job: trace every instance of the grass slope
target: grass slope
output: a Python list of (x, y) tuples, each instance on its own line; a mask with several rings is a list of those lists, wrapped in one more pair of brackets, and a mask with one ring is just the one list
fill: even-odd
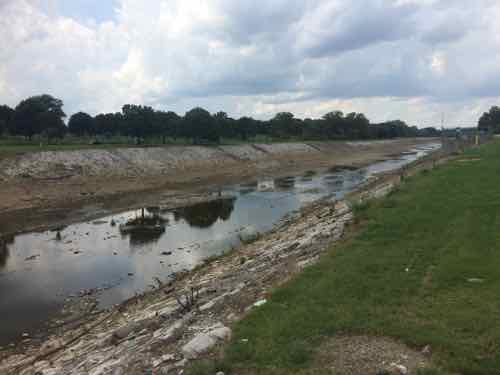
[[(395, 337), (416, 348), (431, 344), (434, 362), (447, 371), (465, 374), (500, 374), (500, 142), (467, 152), (468, 161), (456, 161), (411, 178), (388, 198), (357, 208), (356, 215), (363, 224), (360, 232), (352, 239), (330, 251), (320, 262), (283, 287), (274, 292), (268, 304), (255, 310), (235, 326), (234, 337), (225, 354), (221, 368), (244, 374), (244, 369), (279, 370), (288, 369), (283, 373), (306, 373), (312, 362), (314, 352), (325, 338), (340, 332), (356, 334), (360, 333)], [(484, 282), (469, 282), (470, 278), (482, 278)]]

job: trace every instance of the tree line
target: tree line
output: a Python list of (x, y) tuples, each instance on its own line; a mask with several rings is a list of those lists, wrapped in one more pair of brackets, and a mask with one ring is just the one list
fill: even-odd
[(148, 106), (129, 104), (124, 105), (119, 113), (103, 113), (93, 116), (83, 112), (74, 113), (65, 125), (66, 115), (63, 110), (63, 101), (46, 94), (31, 97), (21, 101), (14, 109), (4, 105), (0, 106), (0, 134), (23, 136), (29, 139), (36, 135), (52, 138), (62, 138), (69, 134), (73, 136), (109, 137), (118, 136), (132, 137), (139, 144), (148, 139), (161, 137), (162, 143), (173, 140), (186, 139), (195, 144), (208, 143), (219, 143), (223, 139), (236, 139), (247, 141), (259, 136), (280, 140), (297, 139), (322, 140), (379, 139), (402, 137), (430, 137), (439, 136), (439, 131), (432, 127), (421, 129), (398, 120), (372, 124), (362, 113), (344, 113), (340, 111), (329, 112), (319, 119), (299, 119), (289, 112), (279, 112), (271, 120), (259, 120), (246, 116), (236, 119), (230, 117), (224, 112), (211, 113), (200, 107), (193, 108), (181, 116), (172, 111), (156, 110)]
[(500, 133), (500, 106), (492, 106), (488, 112), (484, 112), (481, 116), (478, 121), (478, 129), (482, 131), (489, 132)]

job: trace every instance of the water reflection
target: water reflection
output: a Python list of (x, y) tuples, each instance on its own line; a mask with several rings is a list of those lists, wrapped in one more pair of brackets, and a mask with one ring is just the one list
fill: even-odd
[(207, 228), (213, 225), (218, 220), (225, 221), (229, 219), (234, 208), (234, 203), (236, 198), (223, 198), (196, 204), (195, 205), (178, 209), (174, 213), (174, 217), (177, 222), (183, 219), (192, 227), (203, 228)]

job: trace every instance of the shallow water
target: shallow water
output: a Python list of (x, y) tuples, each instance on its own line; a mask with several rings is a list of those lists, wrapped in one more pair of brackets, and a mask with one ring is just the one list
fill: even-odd
[(435, 144), (420, 147), (396, 159), (382, 162), (354, 171), (342, 170), (331, 173), (314, 174), (308, 173), (303, 176), (293, 176), (272, 180), (260, 180), (250, 184), (229, 186), (222, 190), (223, 196), (233, 196), (174, 210), (161, 210), (155, 207), (144, 208), (145, 215), (158, 215), (166, 224), (165, 232), (152, 235), (121, 234), (119, 225), (142, 215), (141, 211), (131, 211), (116, 215), (108, 216), (96, 221), (74, 224), (60, 231), (60, 236), (55, 232), (29, 233), (16, 236), (0, 250), (0, 317), (0, 346), (15, 340), (24, 332), (34, 332), (61, 308), (67, 298), (73, 298), (86, 289), (101, 289), (98, 294), (100, 308), (108, 307), (149, 289), (156, 277), (165, 282), (177, 272), (191, 269), (208, 257), (219, 255), (240, 245), (242, 235), (268, 231), (286, 215), (307, 203), (329, 195), (334, 195), (338, 198), (357, 187), (372, 174), (396, 169), (440, 146)]

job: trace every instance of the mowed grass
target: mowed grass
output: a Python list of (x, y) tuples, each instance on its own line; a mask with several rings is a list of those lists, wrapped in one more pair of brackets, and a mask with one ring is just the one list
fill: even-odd
[[(387, 198), (357, 208), (355, 212), (362, 228), (353, 238), (331, 249), (320, 262), (274, 292), (266, 305), (256, 309), (234, 327), (233, 339), (217, 367), (233, 373), (244, 373), (249, 369), (259, 373), (307, 373), (313, 366), (314, 353), (325, 339), (338, 333), (382, 335), (396, 338), (417, 349), (430, 345), (432, 349), (432, 361), (439, 370), (427, 373), (500, 374), (500, 142), (465, 153), (464, 158), (472, 158), (467, 161), (453, 161), (434, 170), (412, 177)], [(202, 373), (204, 366), (198, 366), (194, 373)]]

